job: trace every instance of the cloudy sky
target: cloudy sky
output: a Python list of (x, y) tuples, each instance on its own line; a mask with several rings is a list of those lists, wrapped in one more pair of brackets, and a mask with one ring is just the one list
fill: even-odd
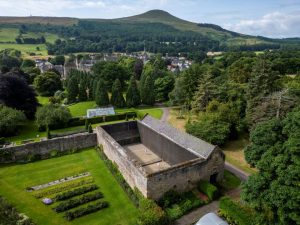
[(227, 29), (247, 34), (274, 37), (300, 37), (300, 0), (204, 0), (0, 0), (0, 16), (59, 16), (85, 18), (116, 18), (138, 14), (153, 9), (160, 9), (165, 10), (176, 16), (190, 21), (202, 23), (211, 23), (219, 25)]

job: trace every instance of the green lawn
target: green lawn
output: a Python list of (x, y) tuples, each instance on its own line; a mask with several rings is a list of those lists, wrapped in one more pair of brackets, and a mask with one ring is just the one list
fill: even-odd
[[(130, 225), (135, 224), (138, 212), (137, 210), (114, 178), (107, 169), (103, 162), (99, 157), (94, 149), (90, 149), (74, 154), (27, 164), (9, 165), (0, 167), (0, 195), (4, 196), (12, 204), (21, 212), (23, 212), (31, 218), (38, 224), (45, 225), (58, 225), (67, 224), (81, 225), (85, 224), (92, 225)], [(77, 219), (71, 222), (67, 222), (63, 217), (63, 213), (58, 214), (51, 209), (51, 206), (46, 206), (39, 200), (34, 197), (29, 193), (25, 191), (26, 187), (45, 183), (68, 176), (77, 174), (84, 171), (89, 172), (95, 180), (95, 184), (99, 186), (101, 191), (104, 195), (104, 199), (110, 203), (109, 208), (97, 212)]]
[[(86, 102), (82, 102), (69, 106), (69, 108), (73, 117), (87, 116), (86, 115), (86, 113), (88, 109), (92, 109), (97, 107), (96, 103), (93, 101), (88, 101)], [(148, 107), (142, 107), (140, 108), (136, 108), (139, 112), (144, 113), (148, 113), (152, 116), (158, 119), (160, 119), (162, 115), (163, 112), (162, 109), (158, 108)], [(134, 108), (130, 108), (126, 109), (116, 109), (115, 111), (118, 113), (122, 113), (130, 111), (135, 110)]]
[(0, 28), (0, 42), (15, 42), (15, 38), (17, 37), (19, 33), (19, 29), (15, 28)]

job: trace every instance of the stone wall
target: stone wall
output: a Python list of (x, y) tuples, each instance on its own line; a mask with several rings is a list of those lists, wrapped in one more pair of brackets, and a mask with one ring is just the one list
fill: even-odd
[(211, 176), (215, 174), (217, 175), (217, 180), (221, 181), (223, 177), (224, 165), (224, 156), (222, 152), (217, 148), (206, 162), (201, 159), (197, 159), (186, 162), (170, 168), (164, 171), (162, 171), (152, 174), (147, 177), (147, 189), (148, 187), (147, 196), (149, 198), (156, 199), (156, 200), (162, 197), (164, 193), (172, 189), (181, 192), (187, 191), (195, 187), (200, 180), (208, 180), (209, 182)]
[(103, 150), (106, 156), (113, 162), (117, 165), (119, 170), (131, 188), (138, 188), (143, 195), (147, 197), (147, 180), (146, 175), (141, 168), (137, 167), (140, 165), (128, 156), (125, 149), (115, 140), (101, 127), (97, 127), (96, 129), (98, 144), (103, 146)]
[(144, 145), (165, 161), (169, 163), (171, 165), (176, 165), (176, 164), (195, 159), (197, 158), (197, 156), (193, 154), (166, 137), (160, 134), (148, 127), (139, 122), (137, 122), (138, 126), (139, 134), (140, 132), (141, 141)]
[(70, 150), (76, 150), (97, 146), (97, 135), (94, 133), (91, 134), (87, 133), (83, 133), (81, 134), (77, 134), (43, 141), (30, 143), (22, 145), (4, 148), (0, 149), (0, 151), (7, 152), (5, 153), (12, 156), (6, 159), (5, 160), (3, 156), (0, 162), (8, 162), (25, 161), (29, 155), (39, 155), (43, 158), (47, 158), (48, 154), (53, 150), (61, 151), (62, 152)]

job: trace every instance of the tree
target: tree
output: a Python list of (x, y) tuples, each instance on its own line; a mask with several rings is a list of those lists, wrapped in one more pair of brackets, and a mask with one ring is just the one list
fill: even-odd
[(141, 95), (141, 99), (143, 104), (149, 105), (153, 105), (155, 102), (155, 94), (154, 83), (153, 78), (149, 75), (148, 75), (143, 86), (141, 88), (140, 86)]
[(285, 119), (281, 120), (266, 121), (259, 124), (251, 133), (251, 144), (247, 151), (253, 151), (253, 156), (249, 162), (254, 164), (258, 170), (258, 172), (250, 176), (243, 186), (242, 199), (259, 212), (272, 212), (273, 216), (273, 224), (285, 225), (288, 224), (295, 225), (300, 223), (300, 217), (299, 212), (300, 202), (299, 198), (300, 194), (299, 184), (300, 158), (299, 150), (300, 142), (300, 108), (298, 107), (287, 115)]
[(93, 129), (91, 124), (89, 124), (88, 129), (88, 133), (93, 133)]
[(16, 134), (16, 133), (21, 126), (24, 125), (26, 118), (23, 112), (18, 110), (13, 109), (0, 104), (0, 136), (8, 136)]
[(67, 89), (67, 94), (68, 102), (71, 103), (76, 102), (77, 100), (77, 99), (79, 92), (78, 82), (76, 77), (74, 76), (73, 76), (68, 80)]
[(55, 65), (64, 65), (65, 61), (65, 57), (63, 55), (59, 55), (55, 57), (50, 60), (51, 63)]
[(79, 87), (79, 101), (86, 101), (88, 97), (87, 96), (87, 88), (85, 80), (83, 78), (80, 80)]
[(107, 93), (105, 83), (103, 79), (100, 79), (98, 82), (97, 87), (95, 99), (97, 105), (100, 106), (108, 106), (109, 104), (109, 100), (108, 91)]
[(60, 76), (55, 73), (51, 72), (44, 72), (46, 73), (37, 76), (34, 80), (34, 84), (35, 88), (40, 95), (43, 96), (53, 96), (56, 91), (61, 90), (62, 90), (62, 83), (60, 79)]
[(132, 76), (129, 82), (128, 91), (127, 89), (126, 98), (126, 103), (128, 107), (135, 107), (139, 105), (140, 105), (141, 100), (140, 99), (139, 91), (138, 90), (136, 81), (134, 77), (135, 76)]
[(173, 75), (168, 73), (164, 77), (156, 79), (154, 84), (155, 88), (156, 97), (155, 97), (157, 101), (161, 102), (168, 101), (169, 99), (169, 93), (173, 90), (175, 81)]
[(123, 95), (122, 90), (121, 84), (119, 80), (117, 79), (116, 79), (113, 85), (112, 89), (111, 104), (116, 107), (120, 108), (124, 108), (126, 105)]
[(255, 62), (248, 85), (247, 99), (248, 97), (247, 106), (247, 114), (248, 122), (250, 123), (252, 115), (255, 111), (255, 107), (260, 104), (262, 98), (274, 92), (279, 90), (278, 78), (279, 80), (278, 72), (272, 70), (270, 61), (269, 61), (264, 58), (259, 58), (256, 63)]
[(24, 59), (21, 66), (22, 69), (30, 67), (28, 68), (32, 67), (35, 67), (36, 65), (35, 66), (35, 61), (34, 61), (30, 59)]
[(45, 105), (42, 107), (38, 108), (36, 115), (36, 123), (39, 129), (40, 130), (44, 130), (48, 127), (50, 129), (55, 129), (62, 128), (67, 126), (69, 121), (72, 117), (70, 112), (68, 108), (62, 106), (50, 104), (49, 105)]
[(33, 89), (28, 85), (24, 79), (20, 78), (20, 75), (17, 74), (5, 75), (0, 74), (0, 103), (12, 108), (19, 110), (24, 112), (27, 118), (32, 119), (33, 119), (38, 105), (38, 102), (36, 98), (36, 95)]

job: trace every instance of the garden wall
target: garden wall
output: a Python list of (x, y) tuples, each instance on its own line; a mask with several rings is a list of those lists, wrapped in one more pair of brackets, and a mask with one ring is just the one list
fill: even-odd
[(119, 170), (122, 174), (124, 178), (133, 190), (136, 186), (144, 196), (147, 196), (147, 180), (146, 175), (138, 166), (138, 162), (136, 162), (128, 156), (124, 148), (106, 132), (103, 128), (99, 126), (96, 129), (98, 144), (103, 146), (103, 151), (107, 157), (109, 159), (117, 165)]
[(30, 143), (22, 145), (4, 148), (0, 149), (0, 162), (5, 163), (23, 161), (28, 161), (28, 157), (36, 155), (42, 158), (48, 158), (51, 151), (55, 150), (59, 152), (63, 152), (71, 150), (76, 150), (97, 146), (97, 136), (95, 133), (89, 134), (91, 133), (81, 133), (83, 134), (78, 134), (57, 138), (52, 139), (38, 142)]

